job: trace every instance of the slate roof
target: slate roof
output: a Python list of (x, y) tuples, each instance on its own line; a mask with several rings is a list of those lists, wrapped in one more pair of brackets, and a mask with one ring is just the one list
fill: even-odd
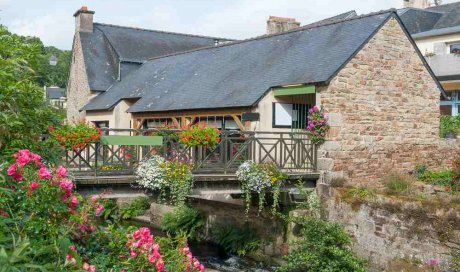
[[(430, 7), (426, 9), (406, 8), (397, 11), (402, 21), (410, 34), (414, 34), (421, 33), (417, 36), (439, 35), (436, 33), (443, 33), (440, 29), (460, 26), (460, 2), (455, 2), (453, 3)], [(426, 35), (420, 34), (428, 31), (432, 31)]]
[(101, 110), (113, 108), (120, 99), (140, 98), (128, 111), (133, 112), (166, 111), (193, 109), (239, 107), (254, 106), (271, 87), (303, 83), (307, 84), (320, 83), (327, 83), (391, 16), (396, 16), (392, 10), (338, 21), (334, 20), (320, 24), (307, 25), (284, 33), (263, 36), (247, 40), (156, 58), (145, 63), (135, 72), (130, 74), (123, 80), (115, 84), (106, 92), (92, 99), (83, 109), (88, 110)]
[(62, 97), (66, 97), (66, 90), (65, 88), (53, 87), (46, 87), (46, 94), (45, 94), (47, 99), (59, 99)]
[(119, 62), (138, 63), (142, 63), (151, 58), (178, 52), (214, 45), (215, 41), (228, 41), (229, 39), (218, 38), (176, 33), (119, 26), (98, 23), (94, 23), (93, 28), (93, 33), (81, 32), (80, 35), (84, 58), (90, 89), (94, 91), (104, 91), (118, 79)]

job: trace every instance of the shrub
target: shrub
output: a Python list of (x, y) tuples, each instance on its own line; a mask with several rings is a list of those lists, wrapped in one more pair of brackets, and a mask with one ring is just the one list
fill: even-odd
[(0, 271), (86, 271), (155, 271), (204, 271), (204, 268), (197, 259), (193, 257), (188, 248), (184, 237), (170, 238), (154, 238), (146, 228), (136, 229), (126, 229), (110, 225), (106, 227), (99, 227), (95, 224), (97, 217), (102, 217), (106, 208), (103, 204), (111, 203), (96, 196), (86, 200), (73, 192), (73, 183), (67, 176), (67, 170), (63, 167), (49, 168), (42, 161), (40, 156), (27, 150), (21, 150), (14, 155), (16, 161), (7, 170), (7, 177), (0, 188)]
[(326, 115), (325, 114), (323, 108), (318, 108), (317, 106), (313, 106), (309, 111), (307, 119), (308, 119), (308, 123), (306, 128), (311, 134), (310, 139), (313, 144), (320, 145), (324, 143), (328, 131), (330, 127), (327, 123)]
[(299, 225), (301, 234), (299, 240), (292, 243), (292, 249), (289, 254), (285, 256), (286, 264), (282, 265), (278, 271), (285, 272), (292, 271), (345, 272), (349, 271), (354, 272), (366, 271), (365, 266), (365, 262), (354, 255), (350, 249), (351, 243), (351, 239), (341, 226), (336, 223), (331, 223), (318, 219), (310, 217), (301, 217), (294, 219), (294, 222)]
[(128, 219), (134, 217), (144, 215), (146, 210), (150, 208), (150, 201), (148, 197), (138, 197), (132, 202), (123, 206), (120, 210), (121, 217), (124, 219)]
[(199, 211), (193, 208), (185, 206), (180, 206), (182, 207), (178, 207), (173, 211), (165, 214), (161, 221), (161, 228), (168, 233), (173, 235), (184, 234), (188, 239), (197, 240), (199, 239), (199, 235), (204, 225), (204, 221)]
[(407, 175), (396, 173), (390, 173), (389, 175), (382, 180), (382, 182), (386, 187), (389, 191), (391, 193), (393, 193), (398, 194), (407, 192), (411, 189), (412, 185), (414, 182), (413, 178)]
[(136, 178), (139, 185), (145, 188), (159, 193), (162, 200), (165, 200), (167, 195), (171, 196), (171, 202), (179, 206), (184, 204), (187, 196), (193, 185), (193, 178), (190, 165), (181, 162), (177, 160), (167, 161), (160, 156), (154, 155), (149, 159), (141, 163), (135, 172)]
[(179, 142), (189, 147), (202, 146), (214, 148), (220, 141), (219, 137), (220, 133), (218, 129), (211, 127), (207, 127), (206, 123), (202, 122), (191, 126), (183, 131), (179, 133)]
[(250, 206), (252, 193), (257, 193), (259, 197), (258, 211), (262, 212), (265, 202), (265, 197), (267, 192), (271, 192), (273, 196), (272, 212), (275, 214), (278, 206), (280, 191), (283, 181), (287, 178), (285, 174), (280, 171), (274, 163), (258, 164), (252, 161), (247, 161), (240, 165), (236, 173), (236, 175), (240, 183), (246, 206), (246, 213), (248, 213)]
[(456, 176), (455, 172), (456, 167), (454, 167), (453, 170), (434, 171), (428, 170), (420, 177), (420, 180), (426, 183), (446, 187), (448, 191), (452, 192), (456, 192), (460, 191), (460, 182), (454, 177)]
[(214, 225), (211, 230), (212, 240), (217, 244), (223, 247), (227, 252), (237, 254), (240, 256), (243, 256), (250, 252), (256, 251), (260, 248), (261, 244), (261, 240), (256, 231), (249, 226), (249, 224), (245, 224), (242, 228), (227, 224), (225, 225)]
[(447, 133), (451, 132), (452, 133), (457, 134), (459, 129), (460, 129), (460, 116), (452, 116), (442, 115), (440, 118), (440, 137), (445, 138)]
[(56, 140), (60, 145), (68, 150), (78, 150), (84, 148), (87, 144), (91, 143), (96, 142), (100, 139), (101, 133), (100, 129), (88, 124), (84, 120), (80, 120), (71, 124), (66, 124), (62, 126), (56, 128), (50, 127), (50, 133)]

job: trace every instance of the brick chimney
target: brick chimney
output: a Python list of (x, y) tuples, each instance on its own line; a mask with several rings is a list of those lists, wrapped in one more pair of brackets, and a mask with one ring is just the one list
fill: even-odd
[(427, 0), (403, 0), (403, 4), (404, 8), (415, 8), (424, 9), (430, 6), (430, 2)]
[(300, 22), (297, 22), (295, 18), (281, 17), (274, 16), (270, 16), (268, 20), (267, 21), (267, 34), (273, 34), (286, 31), (296, 28), (300, 26)]
[(93, 32), (93, 14), (96, 12), (88, 10), (87, 6), (82, 6), (80, 9), (75, 12), (73, 16), (75, 17), (75, 31), (78, 32)]

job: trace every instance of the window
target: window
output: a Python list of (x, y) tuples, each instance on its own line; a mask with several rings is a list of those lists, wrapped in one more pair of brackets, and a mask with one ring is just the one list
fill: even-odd
[(286, 128), (305, 129), (306, 127), (308, 111), (311, 105), (301, 104), (279, 103), (273, 103), (273, 117), (272, 126), (275, 128)]
[(451, 44), (450, 47), (450, 53), (453, 54), (460, 54), (460, 43), (453, 43), (455, 44)]
[(283, 128), (289, 128), (292, 126), (293, 118), (292, 119), (293, 111), (293, 104), (283, 103), (274, 103), (273, 106), (273, 127)]
[(441, 116), (442, 115), (449, 115), (456, 116), (459, 114), (460, 106), (460, 91), (454, 91), (450, 92), (447, 92), (447, 97), (448, 95), (449, 99), (445, 99), (445, 98), (441, 96), (440, 107)]

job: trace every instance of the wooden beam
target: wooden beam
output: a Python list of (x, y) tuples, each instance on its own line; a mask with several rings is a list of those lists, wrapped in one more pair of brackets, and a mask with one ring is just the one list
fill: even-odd
[(182, 128), (180, 126), (180, 124), (177, 118), (175, 117), (171, 117), (172, 120), (177, 129), (178, 129)]
[(240, 129), (241, 131), (245, 131), (246, 129), (245, 127), (238, 116), (236, 115), (231, 115), (232, 119), (233, 118)]

